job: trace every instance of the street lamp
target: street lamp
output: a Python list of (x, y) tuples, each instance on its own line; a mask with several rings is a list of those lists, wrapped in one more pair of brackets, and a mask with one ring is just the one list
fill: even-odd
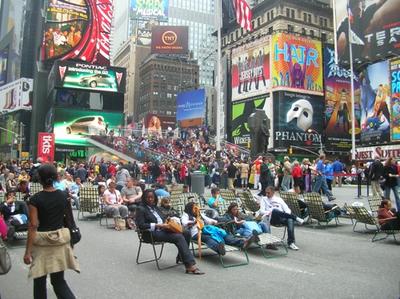
[(320, 146), (319, 153), (320, 155), (324, 154), (322, 141), (322, 137), (318, 132), (313, 129), (310, 128), (306, 131), (309, 133), (314, 133), (318, 135), (319, 135), (319, 140)]

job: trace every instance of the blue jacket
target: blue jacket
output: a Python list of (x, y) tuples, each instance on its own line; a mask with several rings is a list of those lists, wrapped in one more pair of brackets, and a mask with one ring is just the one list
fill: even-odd
[(212, 239), (213, 239), (219, 243), (224, 243), (224, 239), (227, 235), (227, 232), (224, 230), (215, 226), (211, 225), (205, 225), (202, 231), (203, 234), (210, 235)]
[(331, 163), (330, 163), (326, 165), (325, 168), (325, 173), (326, 179), (333, 180), (333, 167)]
[(338, 172), (342, 172), (343, 170), (343, 165), (340, 161), (336, 160), (337, 161), (334, 161), (332, 165), (333, 167), (333, 172), (338, 173)]

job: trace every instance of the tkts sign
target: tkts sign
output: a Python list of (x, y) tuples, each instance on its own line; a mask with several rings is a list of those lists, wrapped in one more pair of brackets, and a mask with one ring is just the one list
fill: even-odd
[(56, 59), (67, 60), (67, 59), (80, 60), (101, 65), (109, 65), (110, 55), (110, 42), (111, 24), (113, 16), (113, 0), (86, 0), (74, 1), (80, 3), (73, 3), (70, 1), (56, 0), (58, 1), (49, 1), (46, 12), (46, 19), (42, 45), (41, 50), (41, 58), (45, 61), (52, 61)]
[(43, 162), (53, 162), (54, 160), (55, 146), (55, 137), (54, 133), (47, 133), (39, 132), (38, 135), (38, 151), (37, 158), (41, 158)]

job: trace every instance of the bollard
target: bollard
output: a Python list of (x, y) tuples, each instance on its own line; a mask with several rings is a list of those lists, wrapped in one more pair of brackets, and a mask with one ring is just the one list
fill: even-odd
[(358, 187), (357, 185), (358, 189), (357, 187), (358, 191), (358, 196), (356, 197), (360, 198), (362, 197), (361, 192), (361, 182), (362, 178), (361, 177), (361, 173), (358, 173), (357, 176), (357, 183)]

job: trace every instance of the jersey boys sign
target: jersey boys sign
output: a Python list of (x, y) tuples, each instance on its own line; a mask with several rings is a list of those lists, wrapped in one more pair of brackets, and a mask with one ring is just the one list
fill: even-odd
[(55, 146), (55, 137), (54, 133), (49, 133), (39, 132), (38, 135), (38, 151), (37, 158), (41, 158), (43, 163), (44, 162), (53, 162), (54, 160)]

